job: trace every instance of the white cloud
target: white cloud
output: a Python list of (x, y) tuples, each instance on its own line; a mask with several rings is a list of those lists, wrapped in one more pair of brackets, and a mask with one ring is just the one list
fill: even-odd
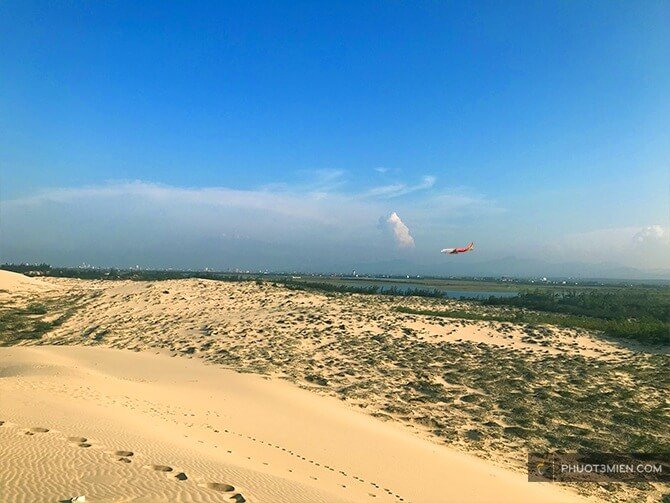
[(272, 183), (264, 185), (257, 190), (275, 192), (312, 192), (321, 194), (335, 191), (341, 188), (345, 183), (345, 179), (346, 171), (339, 169), (316, 169), (312, 170), (304, 170), (298, 171), (302, 179), (289, 185), (287, 182)]
[(379, 223), (382, 229), (387, 230), (391, 233), (396, 244), (400, 248), (414, 248), (415, 244), (414, 239), (411, 235), (409, 229), (401, 219), (396, 212), (392, 212), (391, 214), (385, 217), (380, 217)]
[(632, 238), (633, 242), (637, 244), (650, 243), (662, 241), (666, 236), (667, 238), (668, 232), (660, 225), (652, 225), (646, 227), (639, 231), (634, 234)]
[(366, 192), (365, 196), (373, 197), (382, 196), (393, 197), (401, 194), (401, 192), (407, 187), (403, 184), (391, 184), (387, 185), (375, 187)]
[(637, 227), (619, 227), (598, 229), (558, 236), (555, 240), (529, 247), (532, 251), (546, 259), (554, 261), (564, 261), (568, 262), (579, 261), (587, 263), (612, 263), (645, 269), (662, 268), (670, 268), (670, 234), (667, 228), (659, 225), (651, 225), (641, 229)]
[(415, 192), (429, 189), (435, 184), (436, 178), (428, 175), (423, 177), (420, 183), (413, 185), (409, 185), (402, 183), (398, 183), (375, 187), (367, 191), (364, 195), (368, 197), (376, 197), (391, 198), (400, 196)]

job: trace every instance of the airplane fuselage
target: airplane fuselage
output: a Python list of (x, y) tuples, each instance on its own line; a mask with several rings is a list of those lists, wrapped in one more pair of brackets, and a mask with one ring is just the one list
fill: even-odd
[(474, 243), (469, 243), (466, 247), (448, 248), (443, 249), (442, 248), (441, 253), (446, 254), (458, 254), (467, 252), (473, 249), (474, 245)]

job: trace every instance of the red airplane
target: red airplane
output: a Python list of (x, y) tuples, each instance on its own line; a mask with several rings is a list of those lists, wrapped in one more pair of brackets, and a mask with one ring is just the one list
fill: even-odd
[(473, 249), (474, 245), (473, 241), (466, 246), (467, 247), (455, 248), (446, 248), (441, 250), (441, 253), (446, 254), (456, 254), (465, 253)]

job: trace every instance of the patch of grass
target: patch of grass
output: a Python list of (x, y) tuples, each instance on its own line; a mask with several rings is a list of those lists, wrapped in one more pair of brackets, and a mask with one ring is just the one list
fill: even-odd
[(47, 308), (44, 304), (40, 303), (34, 303), (29, 305), (28, 305), (26, 309), (25, 310), (27, 314), (40, 315), (46, 314), (47, 312)]
[(594, 330), (603, 330), (606, 326), (601, 320), (583, 317), (560, 315), (554, 315), (547, 313), (539, 313), (525, 312), (520, 310), (507, 312), (482, 312), (478, 310), (446, 309), (435, 310), (433, 309), (417, 309), (403, 306), (399, 306), (394, 309), (401, 313), (469, 320), (482, 321), (493, 321), (510, 323), (535, 325), (546, 324), (564, 327), (578, 328), (582, 328)]
[(481, 303), (490, 306), (506, 306), (532, 310), (541, 313), (523, 314), (532, 318), (544, 319), (550, 324), (598, 330), (608, 335), (629, 339), (651, 344), (670, 345), (670, 290), (666, 286), (656, 288), (631, 288), (623, 290), (599, 290), (558, 292), (533, 290), (524, 292), (515, 297), (507, 298), (491, 297)]
[[(0, 346), (9, 346), (25, 340), (38, 339), (51, 330), (65, 322), (74, 311), (74, 306), (67, 307), (61, 302), (52, 300), (44, 303), (34, 303), (22, 308), (14, 306), (0, 306)], [(45, 315), (52, 315), (49, 320), (45, 319)]]
[(325, 378), (321, 376), (312, 374), (309, 374), (305, 376), (305, 380), (312, 383), (322, 386), (327, 386), (329, 381)]
[(628, 319), (612, 320), (567, 314), (562, 314), (546, 312), (531, 312), (519, 309), (504, 311), (483, 312), (478, 309), (469, 310), (455, 309), (417, 309), (404, 306), (399, 306), (394, 309), (400, 313), (479, 321), (492, 321), (533, 325), (550, 325), (567, 328), (578, 328), (601, 332), (609, 336), (629, 339), (644, 343), (655, 345), (670, 345), (670, 324), (651, 319)]

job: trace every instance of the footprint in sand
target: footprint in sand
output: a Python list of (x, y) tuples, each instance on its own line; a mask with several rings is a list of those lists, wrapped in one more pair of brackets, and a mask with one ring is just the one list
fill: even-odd
[(27, 435), (32, 435), (36, 433), (45, 433), (51, 431), (47, 428), (39, 427), (34, 427), (24, 433)]
[(88, 439), (84, 437), (70, 436), (72, 437), (67, 437), (68, 442), (76, 443), (79, 447), (83, 448), (87, 448), (92, 446), (92, 444), (88, 443)]
[(235, 490), (234, 486), (228, 484), (215, 482), (209, 482), (211, 483), (202, 484), (202, 486), (211, 489), (223, 492), (231, 492), (235, 491)]
[(109, 451), (109, 453), (115, 456), (117, 456), (117, 461), (128, 464), (132, 462), (133, 461), (129, 458), (135, 455), (132, 451), (122, 450), (117, 450), (115, 451)]
[[(235, 487), (229, 484), (216, 482), (212, 482), (204, 484), (199, 484), (203, 487), (222, 492), (235, 492)], [(72, 436), (67, 438), (68, 441), (82, 448), (87, 448), (92, 446), (86, 437)], [(125, 463), (131, 463), (130, 457), (134, 456), (134, 452), (123, 450), (111, 451), (114, 455), (119, 457), (118, 461)], [(145, 467), (155, 471), (167, 473), (173, 471), (172, 467), (165, 465), (149, 465)], [(24, 432), (27, 435), (33, 435), (36, 433), (46, 433), (50, 431), (48, 428), (38, 427), (34, 427)], [(235, 503), (246, 503), (246, 498), (240, 493), (233, 493), (229, 499)], [(173, 476), (177, 481), (183, 481), (188, 480), (188, 476), (183, 472), (179, 472)], [(4, 426), (5, 422), (0, 420), (0, 426)]]
[(164, 472), (169, 472), (173, 471), (173, 468), (169, 466), (163, 465), (150, 465), (147, 467), (155, 471)]

